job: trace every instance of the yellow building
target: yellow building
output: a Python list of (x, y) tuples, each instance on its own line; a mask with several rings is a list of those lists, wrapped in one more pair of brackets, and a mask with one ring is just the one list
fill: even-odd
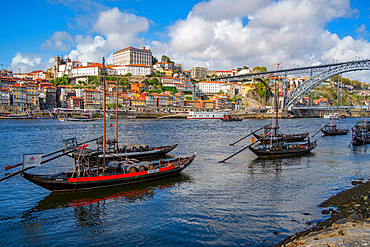
[(249, 84), (246, 84), (242, 85), (242, 95), (245, 96), (246, 96), (249, 91), (254, 89), (256, 87), (253, 85)]
[(131, 98), (131, 106), (146, 106), (146, 102), (145, 98), (141, 97), (137, 98)]
[(38, 87), (36, 83), (28, 83), (26, 84), (27, 96), (27, 106), (38, 106), (39, 104), (39, 94)]

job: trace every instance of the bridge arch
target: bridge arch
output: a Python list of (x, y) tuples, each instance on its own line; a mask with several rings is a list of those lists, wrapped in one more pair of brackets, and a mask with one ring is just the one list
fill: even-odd
[(297, 102), (305, 95), (315, 87), (321, 82), (326, 80), (336, 75), (348, 72), (356, 71), (361, 70), (370, 70), (370, 60), (363, 60), (361, 61), (353, 61), (345, 63), (339, 65), (334, 67), (330, 67), (326, 70), (319, 73), (305, 81), (288, 93), (284, 99), (284, 109), (288, 108), (293, 105)]

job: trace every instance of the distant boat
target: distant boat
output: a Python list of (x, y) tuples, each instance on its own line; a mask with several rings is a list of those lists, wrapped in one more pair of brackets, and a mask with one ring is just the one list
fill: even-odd
[(61, 121), (74, 121), (83, 122), (90, 121), (94, 121), (98, 118), (97, 117), (93, 118), (87, 117), (76, 117), (74, 118), (57, 118)]
[(350, 131), (347, 129), (338, 129), (337, 130), (336, 125), (325, 125), (321, 130), (324, 134), (325, 136), (329, 136), (344, 135), (348, 135), (346, 134)]
[(224, 117), (225, 115), (229, 115), (229, 113), (225, 112), (210, 112), (194, 111), (190, 111), (188, 115), (187, 119), (220, 119)]
[(338, 113), (335, 113), (331, 114), (326, 114), (322, 117), (324, 118), (327, 119), (336, 118), (334, 119), (339, 119), (339, 114)]
[(334, 113), (334, 104), (333, 106), (333, 111), (331, 115), (331, 124), (328, 124), (324, 126), (321, 130), (324, 134), (324, 136), (334, 136), (341, 135), (345, 135), (350, 131), (347, 129), (337, 129), (335, 124), (334, 123), (334, 119), (340, 117), (341, 119), (343, 115), (339, 116), (339, 114), (338, 113)]
[(221, 120), (224, 121), (228, 122), (235, 121), (242, 121), (243, 119), (243, 118), (231, 116), (232, 115), (226, 115), (222, 117)]
[(0, 116), (0, 119), (7, 120), (22, 120), (29, 119), (33, 119), (33, 117), (29, 116), (13, 116), (9, 114), (5, 114), (2, 116)]

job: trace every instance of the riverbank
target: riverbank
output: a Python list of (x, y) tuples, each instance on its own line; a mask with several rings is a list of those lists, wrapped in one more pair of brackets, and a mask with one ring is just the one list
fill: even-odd
[(323, 222), (318, 222), (316, 226), (314, 227), (289, 237), (275, 245), (276, 246), (292, 247), (299, 246), (363, 246), (370, 245), (370, 210), (369, 206), (370, 186), (370, 182), (354, 181), (351, 183), (358, 186), (341, 192), (322, 203), (320, 207), (326, 208), (331, 207), (322, 211), (323, 214), (327, 214), (331, 213), (331, 217)]

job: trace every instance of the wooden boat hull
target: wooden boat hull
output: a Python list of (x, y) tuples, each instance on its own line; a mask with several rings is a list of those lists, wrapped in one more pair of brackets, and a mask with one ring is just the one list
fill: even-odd
[(312, 143), (311, 142), (310, 146), (306, 145), (304, 148), (290, 149), (269, 150), (263, 150), (255, 148), (252, 146), (249, 147), (250, 150), (255, 154), (260, 157), (272, 158), (275, 157), (282, 157), (297, 156), (297, 155), (310, 153), (316, 146), (316, 142)]
[(347, 130), (343, 129), (327, 130), (322, 129), (321, 131), (322, 131), (325, 136), (330, 136), (343, 135), (347, 135), (349, 131), (347, 128)]
[[(295, 142), (304, 141), (304, 139), (310, 134), (308, 133), (301, 133), (303, 134), (285, 135), (279, 135), (282, 139), (283, 140), (287, 142)], [(271, 142), (271, 138), (266, 137), (262, 137), (262, 135), (259, 135), (255, 133), (252, 134), (263, 143), (267, 143)], [(279, 140), (278, 138), (277, 140)], [(274, 140), (273, 142), (275, 142)]]
[(227, 122), (237, 121), (241, 121), (244, 119), (240, 118), (228, 118), (230, 119), (226, 118), (221, 118), (221, 120)]
[(353, 146), (358, 146), (368, 144), (370, 144), (370, 138), (368, 138), (356, 137), (358, 136), (354, 137), (352, 142)]
[(102, 176), (81, 177), (77, 178), (67, 178), (66, 173), (62, 173), (54, 175), (35, 175), (24, 172), (22, 174), (23, 177), (31, 182), (44, 188), (55, 192), (70, 191), (92, 190), (126, 185), (149, 181), (176, 175), (189, 166), (194, 159), (196, 155), (195, 153), (193, 156), (185, 158), (181, 161), (179, 165), (167, 166), (151, 170), (141, 171), (131, 173), (109, 174)]
[(80, 122), (88, 122), (97, 120), (97, 116), (96, 118), (57, 118), (61, 121), (65, 121)]

